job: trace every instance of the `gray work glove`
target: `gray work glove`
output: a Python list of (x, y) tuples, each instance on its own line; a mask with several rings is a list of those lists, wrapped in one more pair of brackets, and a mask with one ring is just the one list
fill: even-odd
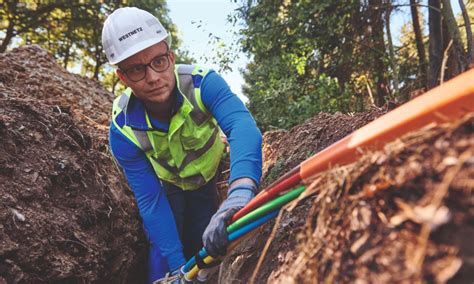
[(256, 189), (257, 189), (254, 183), (242, 183), (240, 184), (232, 185), (228, 192), (228, 196), (211, 219), (209, 224), (205, 230), (203, 236), (204, 247), (209, 255), (215, 257), (226, 255), (227, 246), (229, 242), (226, 228), (233, 215), (247, 204), (255, 195)]

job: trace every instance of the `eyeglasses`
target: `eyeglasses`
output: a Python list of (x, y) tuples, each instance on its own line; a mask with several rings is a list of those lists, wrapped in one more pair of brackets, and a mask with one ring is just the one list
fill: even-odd
[(154, 58), (147, 64), (140, 64), (134, 65), (124, 70), (120, 69), (131, 81), (136, 82), (143, 80), (146, 76), (148, 66), (156, 72), (160, 73), (166, 71), (170, 65), (169, 56), (169, 51), (167, 51), (166, 54), (159, 55)]

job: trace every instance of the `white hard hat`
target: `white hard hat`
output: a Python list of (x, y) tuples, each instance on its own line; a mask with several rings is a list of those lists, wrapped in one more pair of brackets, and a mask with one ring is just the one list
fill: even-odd
[(116, 64), (129, 57), (155, 44), (165, 40), (170, 47), (171, 38), (166, 30), (155, 16), (148, 12), (134, 7), (124, 7), (116, 10), (108, 16), (104, 23), (102, 31), (102, 44), (110, 64)]

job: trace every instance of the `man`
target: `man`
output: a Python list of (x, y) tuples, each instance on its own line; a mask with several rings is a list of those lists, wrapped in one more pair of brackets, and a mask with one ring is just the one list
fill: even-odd
[[(225, 255), (228, 242), (226, 227), (233, 214), (248, 203), (255, 195), (261, 175), (261, 135), (253, 119), (241, 101), (231, 91), (223, 79), (215, 72), (199, 66), (175, 65), (175, 56), (170, 44), (170, 37), (157, 18), (145, 11), (135, 8), (120, 8), (113, 12), (105, 21), (102, 33), (102, 43), (109, 62), (117, 66), (117, 75), (129, 89), (114, 101), (110, 134), (110, 142), (112, 153), (122, 168), (134, 193), (147, 235), (150, 241), (149, 278), (151, 282), (164, 276), (168, 272), (176, 276), (187, 259), (196, 254), (203, 245), (211, 256)], [(227, 135), (230, 146), (231, 163), (228, 196), (218, 209), (215, 177), (224, 147), (220, 137), (220, 129)]]

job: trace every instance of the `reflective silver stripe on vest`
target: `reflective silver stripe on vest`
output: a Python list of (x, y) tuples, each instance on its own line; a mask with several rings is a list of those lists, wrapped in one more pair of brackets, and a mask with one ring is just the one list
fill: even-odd
[[(184, 178), (182, 178), (178, 177), (179, 181), (190, 184), (202, 184), (202, 186), (206, 182), (204, 178), (200, 173), (196, 175)], [(170, 172), (175, 173), (177, 173), (177, 168), (171, 166), (167, 163), (165, 159), (161, 159), (151, 156), (151, 158), (155, 161), (161, 166)]]
[(166, 159), (161, 158), (157, 158), (152, 155), (151, 158), (161, 166), (170, 172), (175, 173), (177, 173), (177, 168), (169, 165), (166, 160)]
[(195, 66), (193, 65), (185, 64), (183, 65), (179, 65), (178, 68), (178, 74), (192, 75), (193, 70), (194, 72)]
[[(133, 129), (132, 130), (141, 148), (144, 152), (146, 152), (153, 149), (150, 141), (147, 135), (146, 131), (142, 131)], [(118, 104), (118, 106), (125, 114), (126, 112), (126, 108), (128, 104), (130, 97), (123, 93), (120, 97)]]
[[(193, 109), (190, 114), (191, 117), (195, 123), (199, 126), (203, 124), (208, 118), (208, 117), (199, 107), (196, 101), (194, 91), (194, 86), (192, 76), (185, 72), (189, 70), (181, 71), (181, 65), (178, 71), (179, 75), (180, 88), (184, 94), (188, 99), (192, 103)], [(195, 67), (186, 65), (182, 67)]]
[(147, 132), (145, 131), (136, 130), (132, 129), (133, 132), (140, 146), (144, 152), (146, 152), (153, 149), (153, 148), (149, 139), (147, 135)]
[(200, 157), (210, 149), (214, 144), (219, 132), (219, 128), (215, 128), (213, 133), (206, 143), (203, 147), (195, 151), (188, 153), (181, 164), (181, 166), (177, 169), (180, 171), (186, 167), (189, 164), (196, 159)]
[(196, 151), (190, 152), (186, 155), (181, 164), (179, 167), (180, 168), (171, 166), (167, 163), (166, 159), (158, 158), (151, 156), (151, 158), (155, 161), (161, 166), (166, 169), (170, 172), (174, 173), (178, 173), (182, 170), (189, 164), (196, 159), (200, 157), (209, 150), (211, 149), (214, 144), (216, 139), (218, 139), (219, 128), (215, 128), (213, 133), (204, 146)]
[(130, 97), (128, 96), (124, 93), (120, 96), (120, 98), (118, 104), (118, 106), (122, 111), (127, 105)]

